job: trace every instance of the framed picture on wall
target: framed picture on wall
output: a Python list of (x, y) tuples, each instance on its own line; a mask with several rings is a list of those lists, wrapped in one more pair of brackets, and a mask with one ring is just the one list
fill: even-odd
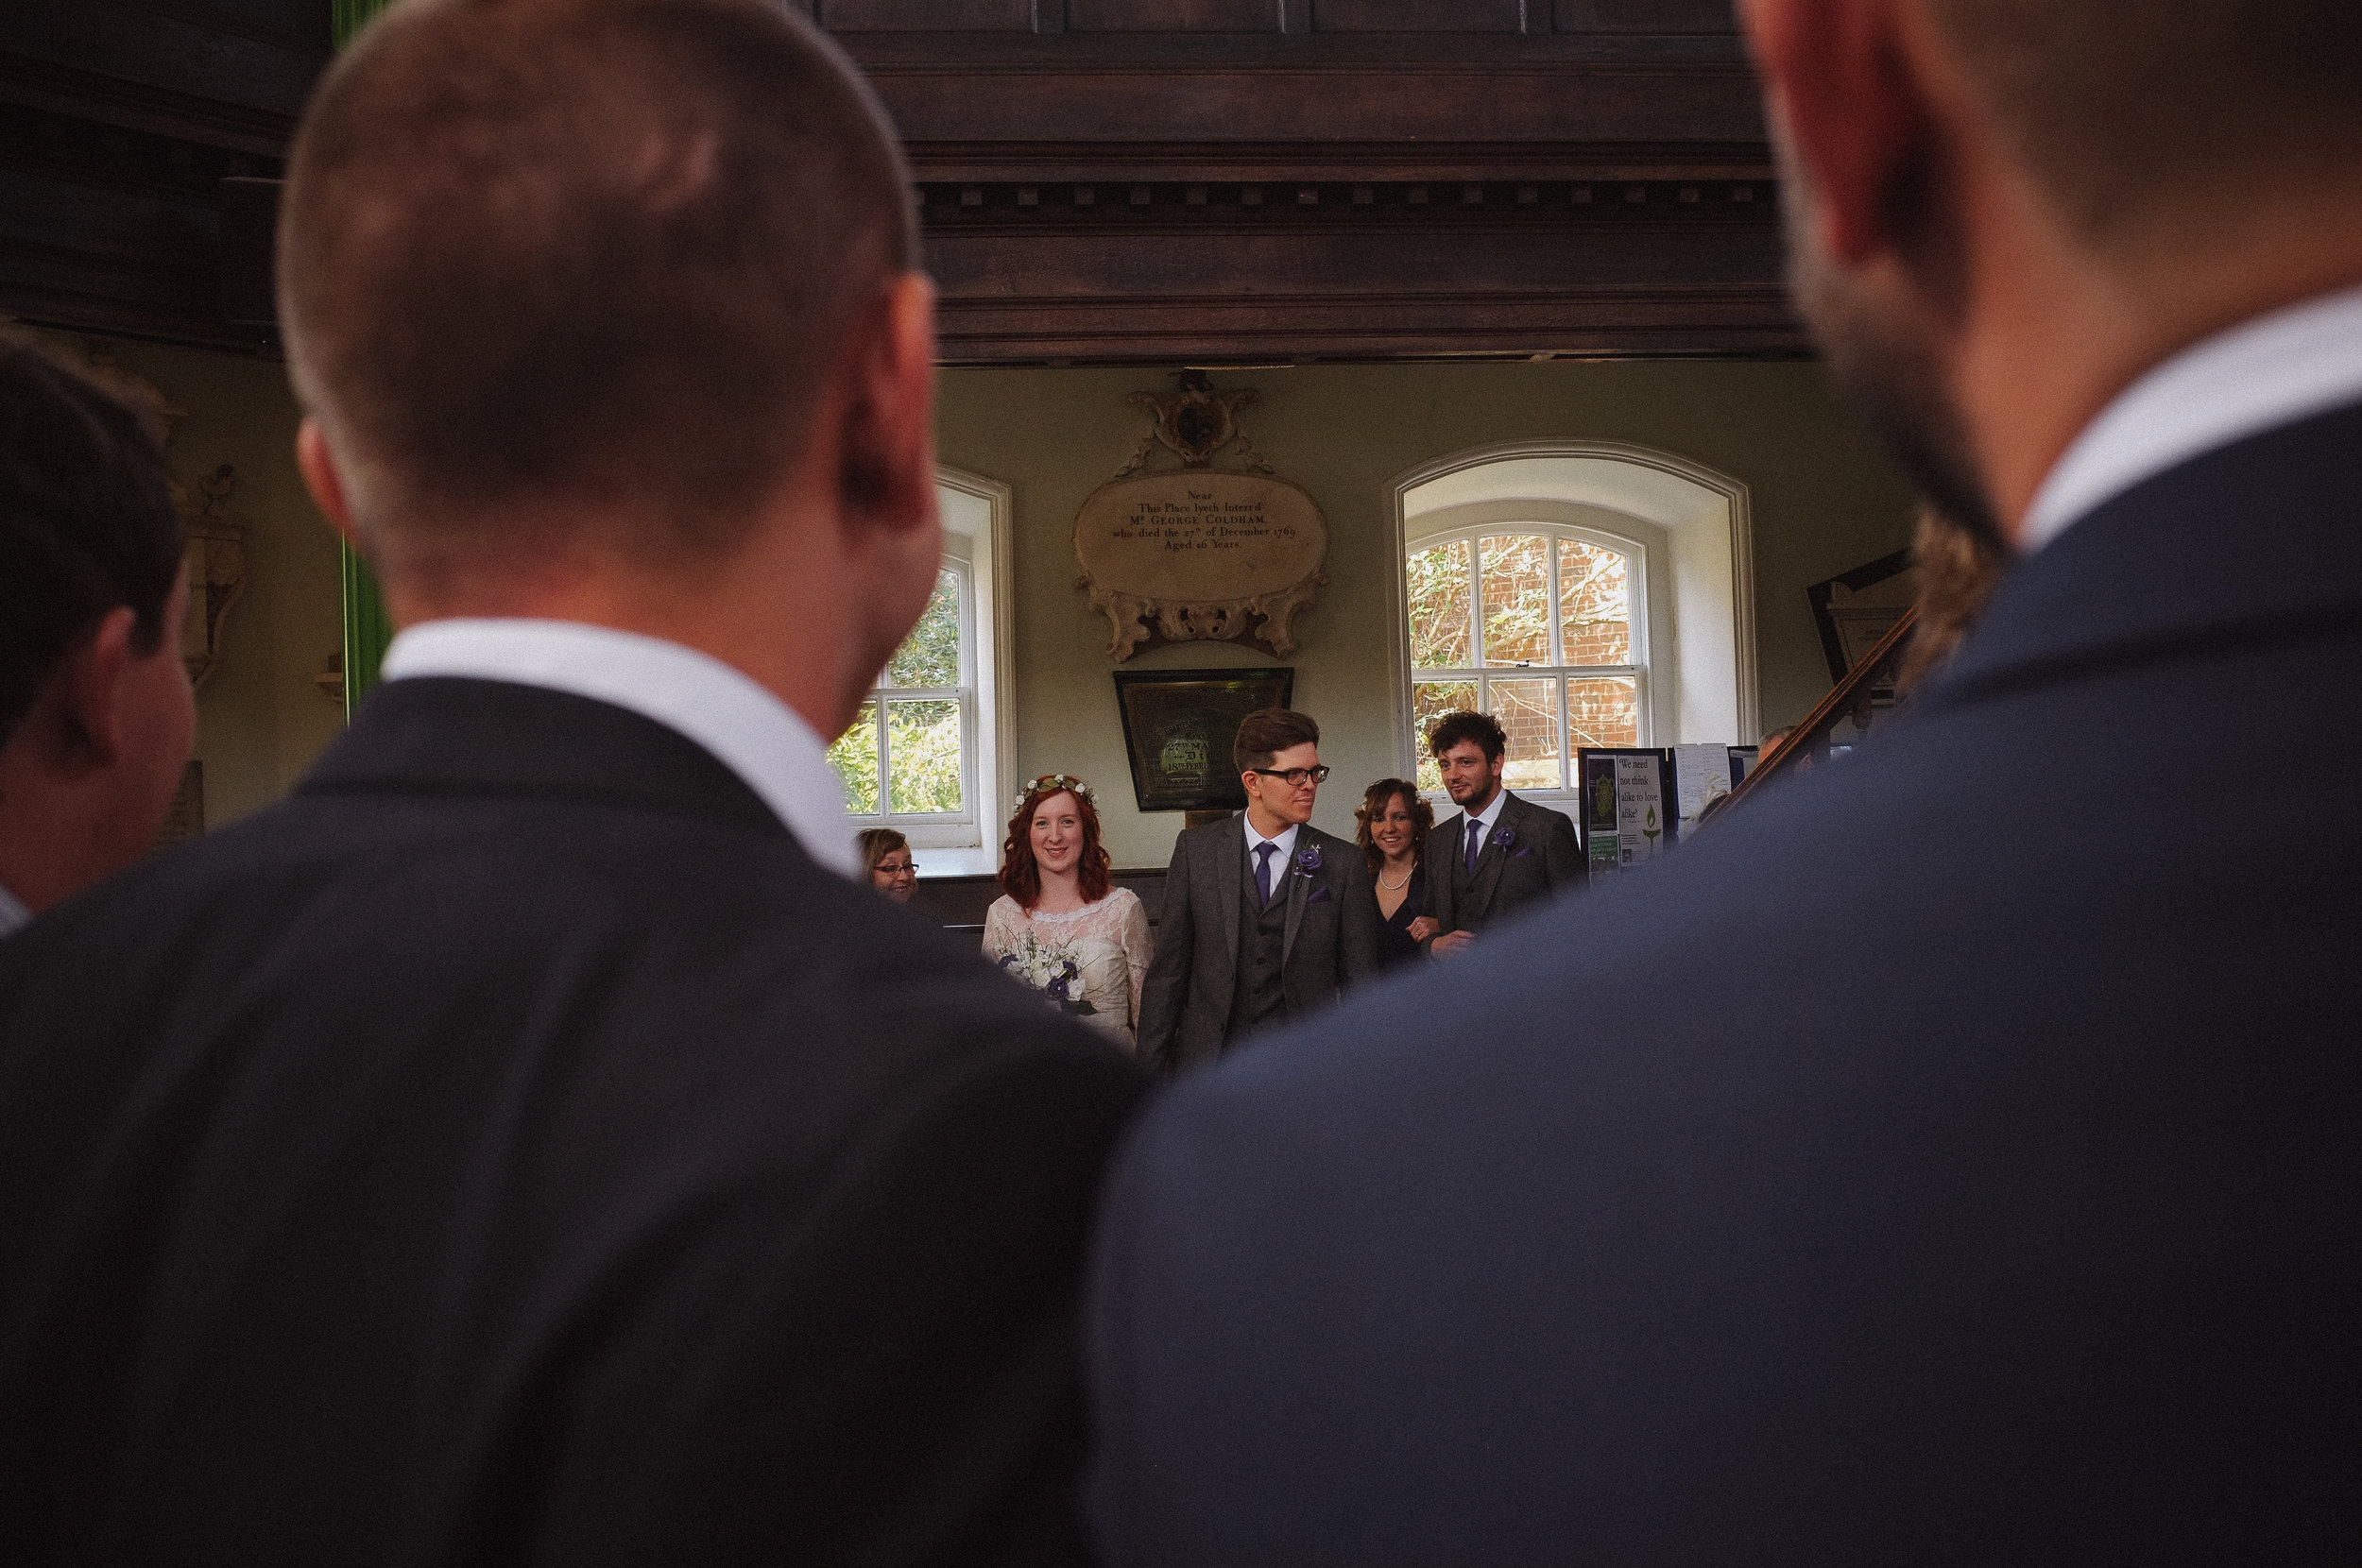
[(1286, 668), (1118, 672), (1113, 674), (1138, 807), (1141, 811), (1241, 810), (1247, 802), (1231, 757), (1239, 724), (1246, 714), (1262, 707), (1290, 706), (1294, 670)]

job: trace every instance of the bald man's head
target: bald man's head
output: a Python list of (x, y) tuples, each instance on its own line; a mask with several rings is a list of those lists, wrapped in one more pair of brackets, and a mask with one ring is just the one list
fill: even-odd
[(362, 531), (384, 554), (466, 559), (550, 543), (492, 535), (494, 515), (590, 518), (614, 537), (580, 541), (654, 561), (725, 551), (789, 469), (847, 328), (891, 280), (917, 264), (907, 173), (883, 113), (835, 48), (769, 0), (406, 0), (371, 27), (328, 74), (306, 114), (292, 154), (279, 241), (282, 315), (296, 388), (338, 452)]

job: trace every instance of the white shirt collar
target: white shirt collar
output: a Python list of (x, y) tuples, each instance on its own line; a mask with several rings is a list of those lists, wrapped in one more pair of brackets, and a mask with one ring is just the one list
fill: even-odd
[(1488, 829), (1498, 820), (1510, 793), (1504, 787), (1496, 790), (1492, 799), (1481, 812), (1474, 813), (1463, 812), (1463, 816), (1470, 817), (1477, 825), (1480, 830)]
[(2040, 548), (2101, 503), (2192, 457), (2362, 398), (2362, 287), (2355, 287), (2268, 314), (2207, 338), (2151, 369), (2113, 401), (2070, 445), (2036, 492), (2020, 531), (2020, 548), (2027, 554)]
[(1246, 814), (1242, 812), (1240, 819), (1243, 827), (1248, 852), (1251, 858), (1256, 846), (1265, 842), (1276, 844), (1279, 847), (1279, 859), (1284, 861), (1292, 856), (1298, 834), (1298, 825), (1291, 825), (1268, 842), (1256, 830)]
[(554, 620), (458, 618), (420, 623), (397, 635), (382, 664), (382, 679), (454, 676), (506, 681), (573, 693), (619, 706), (674, 729), (721, 760), (773, 810), (815, 861), (844, 877), (856, 878), (861, 865), (839, 776), (829, 762), (824, 742), (799, 715), (743, 673), (710, 656), (676, 643), (604, 626)]
[(5, 938), (28, 923), (32, 919), (31, 912), (4, 885), (0, 885), (0, 938)]

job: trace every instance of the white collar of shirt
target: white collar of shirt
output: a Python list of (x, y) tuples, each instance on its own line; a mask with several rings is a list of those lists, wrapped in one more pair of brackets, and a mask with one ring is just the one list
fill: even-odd
[(1278, 860), (1285, 861), (1292, 856), (1298, 834), (1298, 826), (1292, 825), (1283, 829), (1281, 833), (1267, 841), (1257, 831), (1243, 812), (1241, 819), (1244, 828), (1248, 852), (1251, 859), (1257, 846), (1266, 842), (1279, 845)]
[(1498, 820), (1510, 793), (1504, 788), (1496, 789), (1493, 798), (1481, 812), (1468, 813), (1463, 811), (1463, 815), (1475, 824), (1477, 832), (1487, 830)]
[(396, 637), (382, 664), (383, 679), (451, 676), (505, 681), (572, 693), (622, 707), (678, 732), (724, 763), (770, 807), (816, 862), (851, 879), (861, 867), (841, 783), (819, 737), (800, 716), (745, 674), (704, 654), (673, 642), (599, 625), (551, 620), (511, 619), (448, 619), (414, 626)]
[(5, 938), (28, 923), (32, 917), (30, 911), (4, 886), (0, 884), (0, 938)]
[(2201, 341), (2148, 371), (2112, 401), (2071, 444), (2036, 492), (2020, 531), (2021, 550), (2030, 554), (2112, 498), (2195, 456), (2362, 399), (2362, 287), (2355, 287), (2268, 314)]

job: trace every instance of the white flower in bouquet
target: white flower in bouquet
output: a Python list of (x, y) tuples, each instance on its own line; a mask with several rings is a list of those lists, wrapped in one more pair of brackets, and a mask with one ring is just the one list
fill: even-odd
[(1072, 1013), (1087, 1014), (1096, 1013), (1095, 1007), (1083, 997), (1079, 963), (1068, 948), (1043, 943), (1036, 934), (1025, 933), (999, 961), (1000, 966), (1033, 988), (1043, 993), (1046, 998)]

